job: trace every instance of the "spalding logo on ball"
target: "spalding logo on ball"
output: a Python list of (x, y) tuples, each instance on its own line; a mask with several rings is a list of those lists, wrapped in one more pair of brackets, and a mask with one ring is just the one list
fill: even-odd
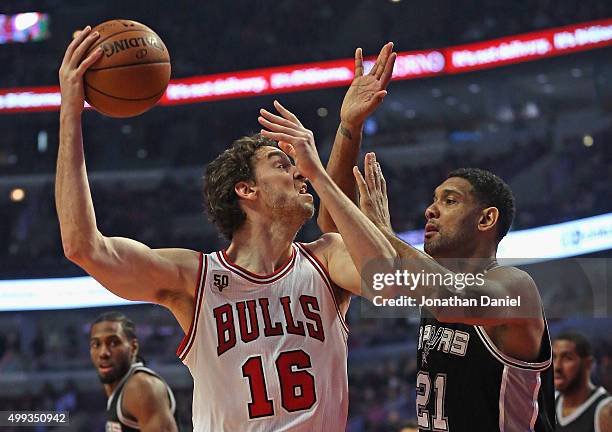
[(163, 95), (168, 85), (171, 73), (170, 58), (166, 47), (162, 40), (152, 29), (138, 22), (129, 20), (111, 20), (98, 25), (91, 32), (99, 31), (100, 36), (88, 53), (100, 47), (103, 51), (102, 57), (86, 71), (84, 79), (85, 98), (90, 105), (107, 116), (124, 118), (139, 115), (151, 108)]

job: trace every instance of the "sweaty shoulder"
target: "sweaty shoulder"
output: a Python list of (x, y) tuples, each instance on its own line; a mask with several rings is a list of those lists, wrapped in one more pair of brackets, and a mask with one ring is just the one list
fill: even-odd
[(505, 324), (494, 326), (484, 326), (486, 331), (500, 350), (510, 356), (525, 361), (534, 361), (540, 353), (542, 338), (545, 327), (540, 296), (535, 283), (529, 274), (515, 267), (497, 267), (487, 272), (486, 279), (495, 283), (500, 287), (498, 294), (499, 298), (508, 297), (512, 299), (520, 299), (520, 306), (507, 306), (503, 308), (509, 319)]
[(596, 421), (598, 422), (599, 430), (602, 431), (608, 431), (612, 430), (612, 397), (609, 396), (608, 398), (604, 399), (598, 408), (599, 413)]
[(520, 299), (520, 308), (515, 308), (517, 314), (517, 318), (542, 318), (542, 312), (541, 299), (535, 282), (529, 274), (522, 270), (515, 267), (507, 266), (500, 266), (488, 271), (485, 276), (486, 281), (495, 283), (499, 288), (499, 294), (513, 298)]
[(144, 372), (136, 372), (128, 381), (123, 392), (122, 403), (122, 410), (125, 416), (140, 423), (143, 423), (143, 418), (147, 418), (157, 411), (170, 411), (170, 401), (166, 386), (162, 380), (155, 376)]
[(161, 296), (166, 295), (181, 295), (181, 290), (189, 294), (193, 295), (190, 289), (197, 280), (201, 253), (193, 250), (177, 248), (168, 248), (166, 249), (156, 249), (155, 252), (163, 259), (170, 262), (173, 266), (182, 283), (180, 289), (176, 289), (179, 287), (170, 287), (166, 290), (163, 290)]
[(327, 269), (329, 265), (329, 256), (340, 247), (343, 247), (343, 241), (340, 234), (334, 232), (330, 232), (324, 234), (315, 241), (308, 243), (304, 243), (304, 246), (318, 258)]

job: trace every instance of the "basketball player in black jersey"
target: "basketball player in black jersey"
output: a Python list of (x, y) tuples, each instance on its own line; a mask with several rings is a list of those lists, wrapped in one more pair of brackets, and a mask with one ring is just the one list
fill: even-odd
[[(529, 275), (517, 268), (498, 266), (496, 259), (497, 244), (506, 235), (514, 216), (514, 202), (511, 191), (501, 179), (484, 170), (466, 169), (454, 171), (435, 191), (433, 202), (426, 210), (425, 254), (396, 238), (389, 224), (385, 180), (373, 154), (366, 155), (365, 179), (355, 167), (360, 135), (359, 131), (344, 146), (351, 151), (333, 149), (327, 172), (347, 195), (356, 200), (353, 174), (359, 188), (361, 212), (338, 188), (320, 193), (322, 209), (318, 220), (323, 231), (338, 229), (346, 245), (365, 239), (387, 238), (402, 261), (391, 264), (379, 261), (380, 268), (441, 276), (436, 280), (459, 279), (459, 275), (480, 275), (484, 283), (465, 286), (461, 289), (441, 283), (430, 285), (419, 283), (408, 289), (386, 293), (389, 298), (399, 294), (438, 300), (439, 304), (423, 309), (419, 338), (417, 386), (417, 418), (420, 430), (481, 432), (504, 431), (554, 431), (554, 398), (551, 345), (537, 287)], [(262, 131), (263, 136), (280, 141), (279, 145), (293, 157), (299, 170), (314, 183), (321, 174), (312, 132), (304, 128), (297, 118), (277, 103), (279, 117), (263, 109), (259, 121), (269, 131)], [(482, 296), (492, 299), (522, 299), (517, 306), (501, 308), (473, 306), (472, 300), (483, 306)], [(373, 298), (379, 292), (371, 292), (372, 278), (364, 286), (363, 296)], [(454, 298), (460, 300), (456, 306), (443, 306), (444, 302), (451, 303)]]
[(593, 363), (592, 350), (590, 343), (582, 334), (571, 332), (566, 332), (557, 336), (553, 343), (554, 380), (557, 396), (555, 401), (557, 425), (557, 431), (564, 432), (595, 432), (612, 431), (612, 396), (602, 387), (594, 386), (590, 378)]
[(175, 400), (171, 389), (161, 377), (142, 363), (138, 356), (139, 345), (135, 333), (134, 323), (121, 313), (109, 312), (101, 315), (93, 322), (90, 332), (90, 356), (108, 397), (106, 432), (125, 432), (132, 431), (155, 432), (178, 432)]

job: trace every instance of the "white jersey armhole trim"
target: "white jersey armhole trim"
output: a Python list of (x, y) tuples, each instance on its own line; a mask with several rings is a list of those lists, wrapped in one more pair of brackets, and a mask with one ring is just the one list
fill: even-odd
[(138, 423), (124, 416), (122, 409), (122, 402), (123, 390), (119, 395), (118, 397), (116, 409), (117, 416), (120, 422), (126, 426), (139, 430), (140, 430)]
[(530, 422), (530, 431), (535, 431), (535, 424), (537, 420), (539, 413), (539, 407), (538, 396), (541, 386), (541, 372), (536, 372), (537, 376), (536, 377), (536, 385), (534, 386), (534, 390), (532, 395), (533, 411), (532, 416)]
[(297, 247), (304, 255), (307, 260), (315, 269), (320, 276), (324, 283), (328, 289), (329, 293), (332, 298), (337, 314), (344, 332), (348, 335), (349, 331), (348, 326), (343, 315), (341, 311), (333, 289), (333, 284), (328, 274), (327, 270), (307, 247), (300, 243), (296, 243)]
[(512, 367), (537, 371), (541, 371), (549, 367), (551, 363), (551, 355), (546, 361), (540, 362), (526, 362), (509, 356), (500, 351), (487, 334), (483, 326), (474, 326), (474, 328), (479, 337), (487, 349), (493, 356), (495, 358), (503, 364)]
[(499, 432), (505, 432), (505, 407), (504, 403), (507, 383), (507, 379), (508, 370), (507, 366), (504, 366), (502, 374), (502, 378), (500, 387), (499, 400)]
[(177, 355), (184, 364), (186, 362), (186, 358), (190, 351), (195, 341), (201, 308), (204, 301), (205, 293), (205, 286), (208, 264), (208, 256), (202, 253), (201, 258), (199, 280), (195, 293), (194, 302), (194, 310), (192, 320), (189, 331), (184, 337), (180, 345), (177, 350)]

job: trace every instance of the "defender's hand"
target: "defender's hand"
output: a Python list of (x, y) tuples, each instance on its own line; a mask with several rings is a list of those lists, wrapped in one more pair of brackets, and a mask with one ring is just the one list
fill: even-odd
[(396, 57), (396, 53), (392, 52), (393, 48), (393, 43), (389, 42), (382, 47), (375, 64), (367, 75), (363, 75), (364, 70), (362, 48), (357, 48), (355, 54), (355, 61), (354, 78), (344, 98), (341, 109), (341, 122), (351, 126), (361, 126), (365, 120), (380, 104), (387, 93), (386, 89), (391, 79), (394, 65)]
[(61, 91), (61, 100), (62, 110), (70, 109), (80, 113), (84, 107), (84, 93), (83, 76), (88, 68), (100, 58), (102, 54), (102, 49), (97, 49), (91, 52), (87, 57), (83, 59), (86, 53), (99, 36), (97, 32), (92, 33), (90, 25), (81, 30), (68, 46), (63, 59), (59, 72), (59, 79)]
[(274, 105), (281, 116), (273, 114), (264, 109), (260, 110), (261, 116), (257, 119), (261, 125), (269, 130), (261, 130), (261, 134), (265, 137), (278, 141), (280, 149), (282, 150), (293, 159), (300, 174), (312, 180), (325, 171), (318, 154), (316, 147), (313, 133), (304, 127), (295, 115), (281, 105), (278, 101), (274, 101)]
[(390, 221), (386, 183), (379, 164), (374, 153), (368, 153), (365, 157), (364, 162), (365, 180), (357, 166), (352, 169), (359, 189), (359, 205), (362, 212), (380, 229), (384, 231), (393, 232)]

